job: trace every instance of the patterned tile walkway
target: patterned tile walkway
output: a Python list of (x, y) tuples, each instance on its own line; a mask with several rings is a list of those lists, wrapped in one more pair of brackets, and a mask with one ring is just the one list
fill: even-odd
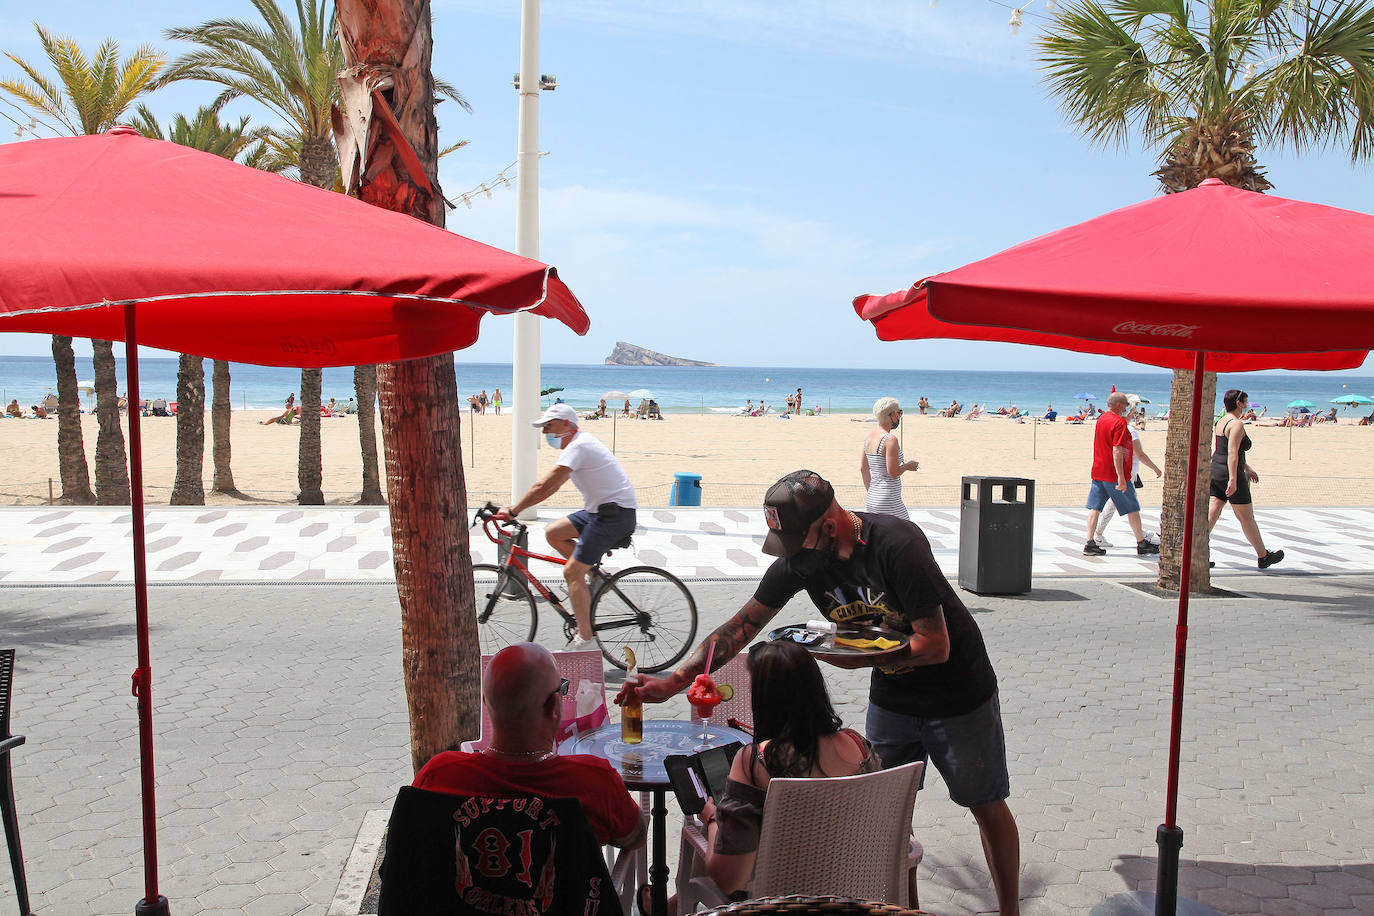
[[(147, 513), (148, 578), (154, 583), (384, 581), (393, 579), (389, 519), (385, 507), (150, 507)], [(117, 583), (132, 581), (128, 508), (18, 507), (0, 509), (0, 585)], [(612, 567), (633, 562), (660, 565), (688, 579), (746, 579), (758, 577), (769, 560), (760, 550), (764, 527), (759, 508), (642, 508), (633, 549), (612, 556)], [(1285, 549), (1288, 557), (1275, 573), (1364, 573), (1374, 570), (1374, 508), (1291, 508), (1259, 510), (1258, 517), (1268, 545)], [(1107, 536), (1117, 545), (1101, 558), (1082, 557), (1084, 510), (1040, 509), (1034, 512), (1033, 572), (1036, 577), (1132, 577), (1147, 573), (1155, 561), (1135, 555), (1126, 523), (1114, 520)], [(945, 574), (958, 575), (960, 510), (952, 508), (916, 510), (912, 517), (928, 535)], [(1255, 571), (1255, 556), (1228, 512), (1213, 533), (1214, 576)], [(494, 561), (495, 546), (473, 529), (473, 560)], [(563, 513), (547, 509), (531, 533), (531, 546), (543, 545), (542, 525)], [(1147, 531), (1157, 529), (1157, 516), (1143, 515)]]

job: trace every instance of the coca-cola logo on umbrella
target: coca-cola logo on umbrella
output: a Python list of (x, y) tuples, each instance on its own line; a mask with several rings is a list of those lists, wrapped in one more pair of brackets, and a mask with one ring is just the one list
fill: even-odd
[(1190, 338), (1201, 326), (1180, 324), (1149, 324), (1130, 321), (1124, 321), (1113, 327), (1114, 333), (1148, 336), (1160, 336), (1184, 338)]

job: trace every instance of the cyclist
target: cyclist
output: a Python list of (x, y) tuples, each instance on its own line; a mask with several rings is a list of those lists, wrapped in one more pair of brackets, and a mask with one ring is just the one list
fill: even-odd
[(579, 430), (577, 413), (571, 406), (559, 403), (548, 408), (534, 426), (542, 430), (549, 445), (562, 451), (557, 464), (514, 503), (502, 508), (497, 518), (514, 518), (526, 509), (539, 504), (557, 492), (570, 477), (582, 495), (585, 507), (546, 526), (545, 535), (550, 546), (567, 559), (564, 576), (577, 624), (577, 636), (568, 644), (571, 649), (597, 648), (591, 624), (590, 593), (585, 574), (616, 544), (626, 539), (635, 530), (637, 503), (634, 488), (619, 461), (593, 434)]

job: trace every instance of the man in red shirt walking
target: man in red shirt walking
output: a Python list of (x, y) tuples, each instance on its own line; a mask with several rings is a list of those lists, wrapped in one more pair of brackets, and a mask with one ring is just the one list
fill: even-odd
[(1083, 551), (1084, 556), (1102, 556), (1107, 551), (1096, 542), (1095, 534), (1101, 511), (1110, 498), (1120, 515), (1126, 519), (1137, 542), (1137, 555), (1157, 555), (1160, 547), (1145, 538), (1139, 515), (1140, 506), (1133, 484), (1128, 475), (1132, 460), (1133, 446), (1127, 422), (1124, 418), (1128, 405), (1126, 394), (1114, 392), (1108, 396), (1107, 409), (1097, 418), (1094, 435), (1091, 489), (1086, 504), (1088, 511), (1088, 536)]

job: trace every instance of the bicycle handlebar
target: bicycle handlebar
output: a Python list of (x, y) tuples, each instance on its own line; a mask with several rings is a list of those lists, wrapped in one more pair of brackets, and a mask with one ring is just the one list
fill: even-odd
[[(499, 543), (500, 537), (510, 537), (518, 534), (527, 528), (525, 524), (514, 518), (495, 519), (495, 515), (503, 508), (489, 501), (474, 514), (472, 527), (476, 527), (477, 523), (482, 523), (489, 538), (494, 542)], [(499, 535), (494, 535), (491, 530), (492, 525), (499, 527)], [(508, 526), (512, 532), (507, 532), (503, 526)]]

